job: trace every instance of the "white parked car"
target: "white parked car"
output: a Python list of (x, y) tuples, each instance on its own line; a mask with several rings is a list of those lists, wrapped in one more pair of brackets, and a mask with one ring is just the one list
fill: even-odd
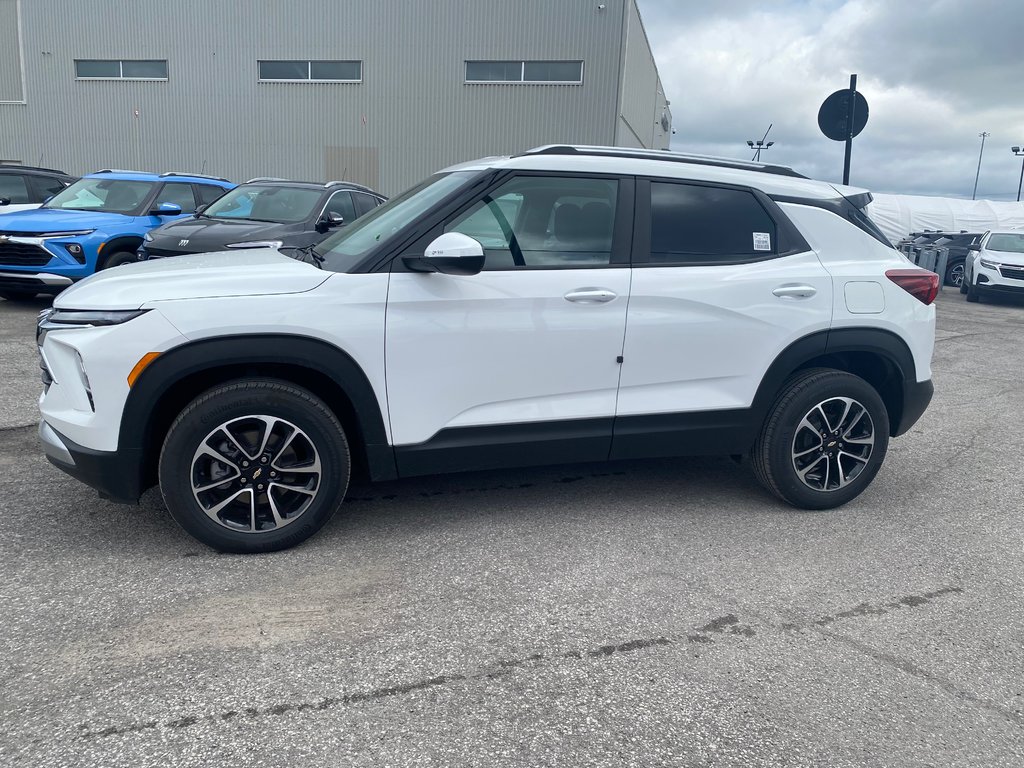
[(1024, 295), (1024, 230), (988, 231), (977, 246), (971, 246), (971, 251), (967, 260), (965, 278), (961, 286), (961, 293), (965, 293), (968, 302), (977, 302), (984, 295), (1000, 294), (1007, 295)]
[(375, 481), (434, 473), (541, 464), (695, 454), (747, 455), (764, 488), (789, 503), (807, 509), (835, 508), (859, 495), (878, 473), (891, 438), (907, 432), (930, 403), (937, 275), (911, 266), (862, 213), (868, 192), (807, 179), (786, 168), (668, 153), (593, 147), (552, 146), (447, 168), (292, 259), (269, 249), (187, 256), (100, 272), (64, 291), (38, 325), (44, 384), (40, 433), (51, 462), (116, 500), (132, 501), (158, 481), (171, 515), (196, 538), (221, 551), (254, 552), (286, 548), (314, 534), (342, 503), (353, 470)]

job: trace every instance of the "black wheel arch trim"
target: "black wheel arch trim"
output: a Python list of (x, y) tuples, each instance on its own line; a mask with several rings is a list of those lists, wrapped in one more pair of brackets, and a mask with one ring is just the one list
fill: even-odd
[(104, 243), (102, 247), (102, 251), (99, 255), (99, 261), (101, 264), (106, 262), (112, 254), (123, 252), (135, 253), (145, 240), (141, 235), (120, 235), (112, 238)]
[[(161, 354), (139, 376), (130, 391), (122, 414), (117, 451), (138, 451), (142, 457), (140, 471), (145, 472), (152, 463), (152, 430), (160, 423), (155, 414), (157, 405), (183, 378), (222, 368), (267, 365), (277, 365), (300, 368), (331, 380), (349, 400), (363, 438), (371, 479), (384, 480), (396, 477), (394, 450), (388, 442), (383, 415), (372, 386), (363, 370), (350, 355), (328, 342), (308, 337), (285, 334), (260, 334), (214, 338), (190, 342)], [(140, 485), (145, 489), (147, 478), (141, 478)]]
[(927, 399), (918, 412), (904, 407), (908, 391), (918, 387), (914, 357), (906, 343), (894, 333), (881, 328), (851, 327), (826, 330), (810, 334), (795, 341), (778, 355), (763, 377), (751, 407), (752, 421), (758, 425), (762, 423), (786, 380), (795, 372), (817, 358), (846, 353), (865, 353), (879, 356), (890, 364), (900, 379), (893, 382), (901, 402), (899, 412), (890, 414), (892, 436), (903, 434), (920, 416), (927, 404)]

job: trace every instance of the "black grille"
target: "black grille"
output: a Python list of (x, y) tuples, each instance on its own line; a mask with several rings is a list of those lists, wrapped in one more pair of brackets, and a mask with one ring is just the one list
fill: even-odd
[(157, 248), (146, 246), (145, 251), (149, 258), (162, 258), (183, 255), (187, 255), (191, 252), (186, 251)]
[(1018, 280), (1024, 280), (1024, 267), (1012, 267), (1003, 265), (1005, 266), (1000, 267), (1000, 272), (1003, 277)]
[(0, 265), (21, 266), (44, 266), (53, 258), (53, 254), (39, 246), (29, 244), (6, 241), (8, 242), (0, 242)]

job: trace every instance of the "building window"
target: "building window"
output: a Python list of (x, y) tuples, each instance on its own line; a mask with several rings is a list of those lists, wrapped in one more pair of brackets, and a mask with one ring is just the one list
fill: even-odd
[(466, 61), (465, 82), (471, 83), (583, 84), (583, 61)]
[(259, 60), (258, 65), (258, 77), (259, 81), (288, 82), (362, 82), (362, 61), (306, 60)]
[(117, 79), (140, 80), (168, 80), (168, 64), (167, 60), (75, 60), (76, 79)]

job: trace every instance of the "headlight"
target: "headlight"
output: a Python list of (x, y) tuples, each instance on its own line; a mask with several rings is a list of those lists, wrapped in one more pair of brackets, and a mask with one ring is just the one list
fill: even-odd
[(999, 265), (998, 263), (992, 262), (981, 257), (980, 262), (981, 266), (991, 269), (998, 269)]
[(144, 241), (148, 242), (152, 242), (153, 238), (149, 232), (146, 232), (143, 237)]
[(47, 317), (40, 320), (40, 325), (101, 326), (117, 325), (133, 319), (150, 310), (64, 310), (54, 309)]
[(279, 248), (283, 246), (283, 241), (277, 240), (266, 240), (262, 241), (255, 241), (226, 244), (228, 248)]
[(86, 230), (67, 231), (55, 232), (45, 232), (38, 235), (38, 237), (43, 238), (74, 237), (88, 235), (94, 232), (94, 229), (88, 229)]

